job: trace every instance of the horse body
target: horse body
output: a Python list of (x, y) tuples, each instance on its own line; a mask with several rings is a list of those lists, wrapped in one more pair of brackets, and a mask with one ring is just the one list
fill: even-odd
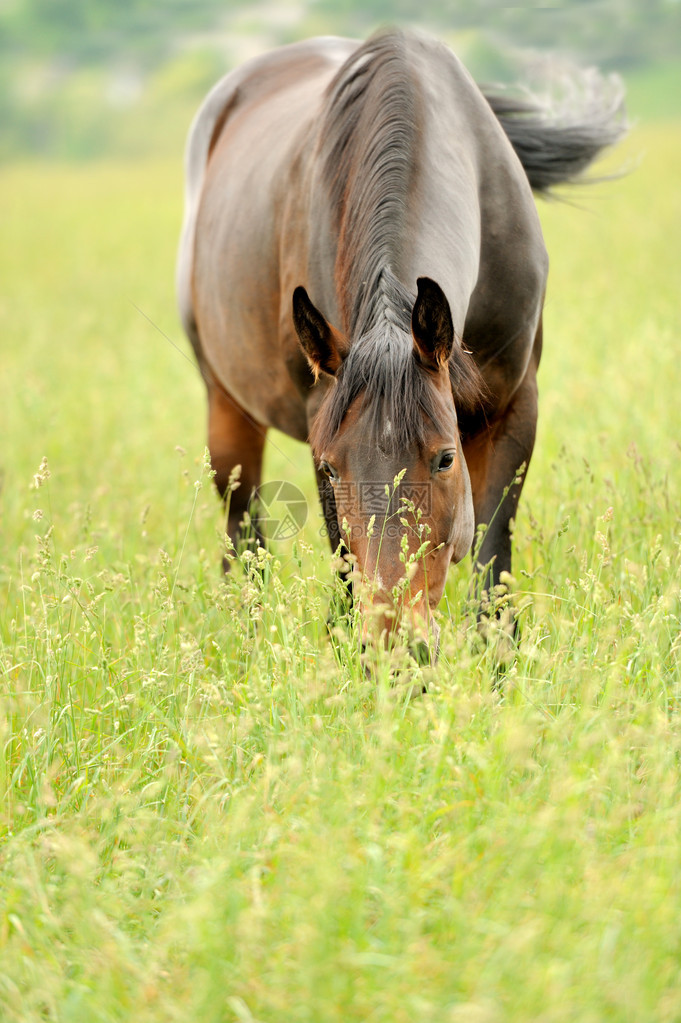
[[(337, 484), (366, 481), (379, 488), (405, 469), (407, 482), (430, 489), (426, 512), (431, 548), (408, 586), (416, 612), (426, 617), (441, 597), (448, 562), (462, 558), (471, 545), (474, 523), (489, 523), (479, 560), (492, 565), (485, 584), (491, 587), (510, 566), (510, 526), (520, 492), (517, 472), (531, 458), (536, 422), (536, 374), (541, 348), (541, 314), (548, 261), (529, 181), (499, 119), (457, 58), (444, 45), (392, 31), (361, 44), (328, 38), (285, 47), (232, 73), (216, 86), (197, 115), (188, 146), (186, 211), (178, 265), (179, 307), (208, 389), (210, 451), (221, 494), (236, 463), (242, 466), (241, 488), (232, 496), (228, 531), (235, 536), (253, 488), (259, 485), (265, 430), (273, 426), (302, 441), (310, 436), (316, 461), (329, 469), (331, 454), (343, 471), (317, 472), (332, 547), (341, 540), (339, 523), (346, 519), (358, 536), (352, 549), (387, 601), (404, 568), (402, 530), (379, 541), (366, 535), (369, 505)], [(420, 546), (416, 530), (410, 529), (409, 551)]]

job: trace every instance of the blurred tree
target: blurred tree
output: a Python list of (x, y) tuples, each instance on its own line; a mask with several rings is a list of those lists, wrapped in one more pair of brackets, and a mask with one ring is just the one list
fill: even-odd
[(681, 45), (681, 2), (674, 0), (580, 0), (550, 4), (501, 7), (493, 0), (458, 0), (454, 3), (444, 3), (440, 0), (370, 0), (311, 0), (310, 6), (348, 34), (363, 33), (377, 24), (385, 23), (430, 25), (443, 31), (456, 31), (474, 26), (494, 35), (497, 39), (516, 46), (560, 50), (606, 65), (620, 68), (666, 58), (678, 58)]
[[(252, 2), (244, 0), (75, 0), (0, 0), (0, 156), (25, 151), (83, 155), (105, 150), (121, 139), (120, 126), (126, 117), (131, 127), (122, 134), (143, 148), (145, 131), (134, 123), (136, 118), (168, 116), (168, 138), (177, 146), (172, 105), (191, 107), (231, 61), (241, 58), (237, 41), (247, 35), (257, 36), (256, 48), (314, 33), (335, 33), (362, 37), (381, 24), (416, 25), (462, 43), (462, 54), (476, 73), (488, 79), (509, 77), (505, 53), (512, 47), (558, 50), (583, 60), (623, 71), (649, 66), (655, 61), (678, 61), (681, 38), (681, 0), (549, 0), (550, 6), (499, 7), (495, 0), (287, 0)], [(178, 64), (171, 79), (163, 78), (165, 64)], [(175, 90), (172, 95), (160, 83), (172, 79)]]

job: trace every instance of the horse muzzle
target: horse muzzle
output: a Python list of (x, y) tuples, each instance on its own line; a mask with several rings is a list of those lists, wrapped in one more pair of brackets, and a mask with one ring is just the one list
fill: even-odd
[(364, 646), (379, 644), (391, 649), (401, 640), (405, 641), (410, 654), (417, 663), (422, 665), (435, 664), (439, 653), (441, 629), (429, 608), (412, 608), (401, 610), (395, 609), (391, 601), (383, 601), (376, 594), (370, 602), (360, 601), (359, 608), (362, 619), (362, 641)]

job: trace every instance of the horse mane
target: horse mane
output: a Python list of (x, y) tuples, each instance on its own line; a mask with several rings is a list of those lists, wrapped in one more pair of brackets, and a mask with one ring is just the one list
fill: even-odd
[(418, 92), (409, 61), (404, 33), (391, 29), (369, 38), (343, 65), (327, 89), (321, 127), (323, 174), (329, 193), (338, 239), (336, 267), (336, 290), (339, 297), (343, 331), (353, 338), (372, 326), (389, 296), (381, 292), (381, 272), (401, 250), (406, 196), (412, 183), (416, 162)]
[[(338, 237), (335, 277), (343, 330), (354, 342), (318, 412), (309, 439), (315, 454), (319, 456), (337, 433), (351, 405), (362, 394), (369, 441), (396, 455), (415, 443), (421, 448), (426, 439), (426, 420), (443, 429), (447, 411), (428, 373), (415, 358), (410, 316), (415, 298), (399, 280), (397, 261), (404, 244), (406, 199), (417, 171), (419, 94), (409, 59), (406, 35), (396, 30), (386, 30), (367, 40), (342, 66), (327, 89), (321, 127), (322, 167)], [(473, 357), (456, 343), (448, 367), (457, 411), (470, 412), (479, 407), (486, 389)]]

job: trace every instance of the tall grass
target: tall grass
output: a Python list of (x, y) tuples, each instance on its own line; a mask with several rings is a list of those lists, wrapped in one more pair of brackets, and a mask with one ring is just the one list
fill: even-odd
[(390, 657), (381, 655), (368, 676), (347, 632), (328, 637), (325, 621), (333, 590), (332, 559), (321, 536), (308, 451), (278, 435), (267, 451), (268, 476), (293, 480), (310, 497), (310, 519), (295, 541), (272, 545), (264, 572), (219, 573), (223, 524), (204, 461), (203, 395), (173, 314), (172, 268), (179, 217), (179, 167), (163, 165), (19, 166), (2, 169), (0, 433), (1, 437), (0, 770), (0, 1017), (9, 1021), (379, 1021), (676, 1020), (681, 1006), (681, 895), (680, 560), (678, 307), (681, 139), (677, 127), (634, 132), (628, 148), (640, 165), (628, 177), (579, 195), (583, 208), (544, 203), (542, 213), (552, 264), (541, 375), (540, 431), (516, 529), (513, 600), (522, 624), (518, 650), (498, 691), (492, 651), (474, 644), (465, 608), (469, 566), (452, 570), (441, 612), (442, 652), (437, 667), (413, 667), (410, 680), (428, 684), (423, 698), (393, 680)]

